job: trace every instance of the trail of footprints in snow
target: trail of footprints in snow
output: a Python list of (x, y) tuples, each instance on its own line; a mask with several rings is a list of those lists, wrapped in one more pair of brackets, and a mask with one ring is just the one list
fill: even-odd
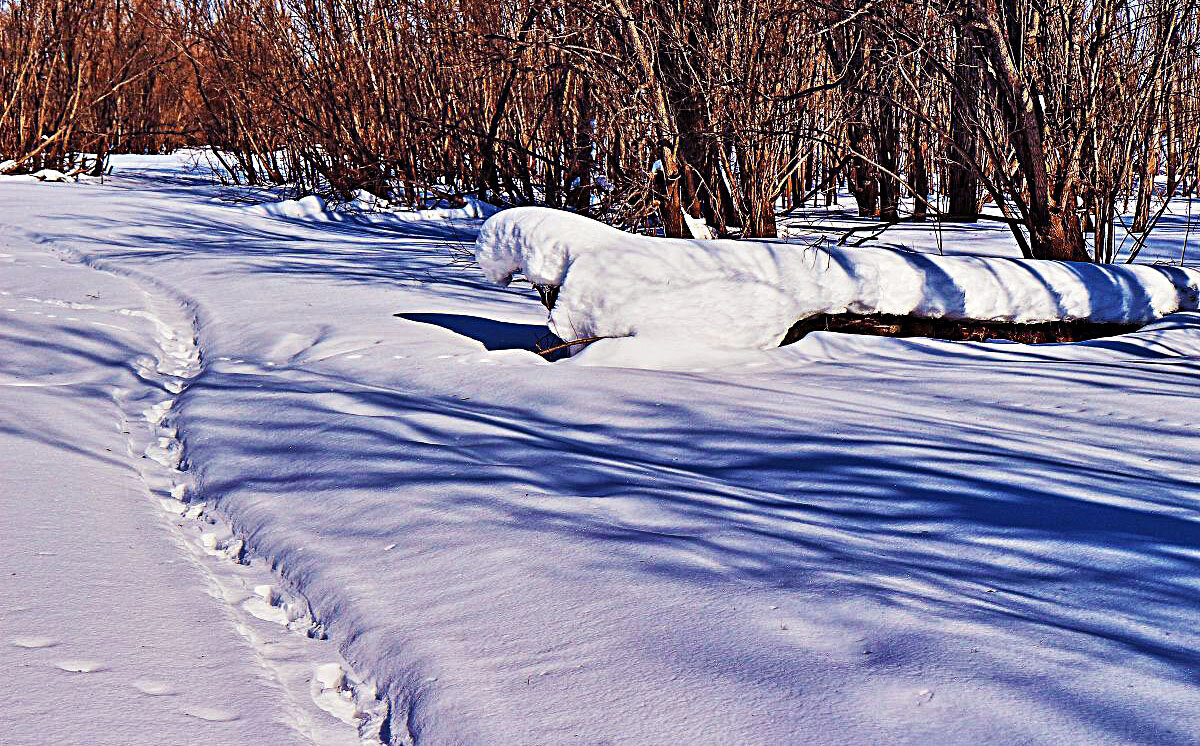
[[(59, 670), (71, 674), (89, 674), (107, 671), (108, 667), (104, 662), (90, 659), (76, 659), (56, 660), (52, 665)], [(31, 651), (40, 651), (55, 647), (60, 643), (56, 640), (48, 637), (22, 636), (10, 639), (10, 644), (15, 647)]]
[[(146, 294), (148, 311), (116, 309), (117, 314), (145, 319), (155, 327), (158, 357), (137, 360), (138, 376), (162, 390), (168, 396), (150, 404), (136, 391), (120, 391), (115, 396), (125, 415), (119, 429), (128, 435), (130, 452), (149, 490), (166, 514), (175, 538), (210, 581), (209, 594), (227, 602), (236, 627), (255, 652), (257, 660), (288, 698), (292, 725), (316, 744), (337, 743), (380, 744), (387, 717), (387, 705), (378, 698), (374, 686), (355, 677), (340, 660), (312, 668), (303, 661), (308, 638), (324, 639), (323, 629), (313, 617), (306, 599), (281, 587), (281, 578), (260, 562), (252, 564), (244, 555), (244, 543), (228, 525), (209, 512), (206, 503), (186, 500), (191, 486), (182, 443), (170, 417), (177, 397), (203, 369), (192, 320), (182, 307)], [(214, 707), (191, 705), (182, 710), (186, 715), (208, 721), (223, 722), (238, 719), (238, 713)], [(168, 684), (139, 678), (130, 684), (147, 696), (170, 696), (178, 693)], [(319, 721), (296, 699), (302, 691), (313, 703), (345, 725)], [(66, 661), (58, 665), (65, 670), (83, 672), (102, 670), (102, 665), (87, 661)], [(270, 625), (254, 624), (249, 617), (278, 625), (272, 633)], [(39, 640), (26, 639), (25, 647), (36, 647)], [(348, 725), (354, 727), (353, 739), (344, 728)], [(53, 305), (65, 302), (41, 301)]]

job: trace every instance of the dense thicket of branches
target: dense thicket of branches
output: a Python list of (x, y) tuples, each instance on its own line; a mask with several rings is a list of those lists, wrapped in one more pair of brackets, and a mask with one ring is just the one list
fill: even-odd
[(985, 200), (1000, 208), (1027, 256), (1058, 258), (1112, 260), (1114, 219), (1132, 205), (1134, 232), (1151, 229), (1165, 203), (1153, 177), (1164, 173), (1168, 194), (1195, 192), (1200, 144), (1197, 0), (17, 0), (0, 0), (0, 160), (13, 159), (10, 169), (101, 167), (103, 153), (115, 150), (154, 151), (186, 143), (214, 145), (235, 178), (250, 183), (290, 183), (302, 190), (347, 196), (359, 189), (409, 204), (470, 194), (502, 204), (542, 203), (584, 212), (621, 225), (688, 237), (706, 225), (720, 235), (774, 236), (778, 212), (828, 198), (839, 183), (851, 191), (861, 214), (888, 221), (929, 217), (976, 220)]
[(102, 167), (105, 154), (111, 151), (155, 152), (180, 143), (189, 123), (193, 104), (176, 41), (162, 25), (173, 20), (174, 7), (164, 0), (0, 0), (0, 161), (12, 160), (6, 170), (36, 171), (46, 167), (69, 171)]

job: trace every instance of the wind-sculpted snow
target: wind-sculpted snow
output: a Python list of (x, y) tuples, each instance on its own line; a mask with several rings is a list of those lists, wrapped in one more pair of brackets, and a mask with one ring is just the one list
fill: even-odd
[(870, 248), (807, 247), (769, 242), (667, 240), (630, 235), (578, 215), (530, 206), (501, 212), (484, 223), (474, 250), (479, 263), (491, 281), (506, 285), (518, 272), (534, 284), (560, 288), (550, 318), (559, 337), (570, 340), (598, 337), (655, 337), (728, 348), (765, 348), (777, 345), (796, 320), (823, 313), (887, 314), (1027, 323), (1081, 319), (1104, 323), (1144, 323), (1176, 311), (1197, 309), (1200, 298), (1200, 271), (1178, 267), (1102, 265), (959, 256), (944, 256)]
[[(529, 350), (546, 321), (533, 290), (496, 287), (449, 255), (470, 245), (480, 224), (305, 221), (253, 215), (147, 178), (137, 182), (118, 173), (111, 187), (24, 184), (7, 188), (28, 228), (114, 267), (151, 275), (194, 308), (205, 368), (176, 399), (168, 422), (186, 445), (189, 505), (224, 516), (246, 554), (276, 568), (351, 666), (388, 700), (393, 744), (929, 743), (1191, 744), (1200, 730), (1200, 537), (1196, 399), (1200, 372), (1200, 313), (1174, 313), (1133, 334), (1072, 345), (966, 344), (815, 333), (787, 348), (731, 351), (666, 371), (586, 365), (588, 354), (551, 364)], [(287, 619), (289, 606), (267, 588), (252, 608)], [(339, 685), (338, 671), (320, 668), (312, 678), (317, 700)], [(41, 644), (35, 629), (13, 630), (21, 646)]]

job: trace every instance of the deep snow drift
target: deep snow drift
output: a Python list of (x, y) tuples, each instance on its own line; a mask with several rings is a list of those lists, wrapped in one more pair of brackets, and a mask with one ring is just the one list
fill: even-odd
[(631, 235), (578, 215), (528, 206), (504, 211), (484, 223), (475, 247), (476, 258), (489, 279), (505, 286), (517, 272), (534, 284), (560, 288), (550, 319), (560, 338), (572, 340), (596, 337), (653, 337), (718, 347), (763, 348), (777, 346), (792, 323), (820, 313), (886, 314), (1025, 323), (1082, 319), (1103, 323), (1144, 323), (1178, 311), (1196, 310), (1200, 301), (1200, 271), (1181, 267), (1101, 265), (985, 257), (944, 256), (870, 248), (802, 247), (798, 245), (750, 241), (662, 240)]
[[(175, 399), (167, 426), (186, 466), (188, 508), (204, 503), (260, 567), (271, 566), (356, 673), (376, 684), (391, 710), (385, 737), (418, 744), (927, 743), (1191, 744), (1200, 730), (1200, 532), (1197, 416), (1200, 314), (1175, 313), (1132, 335), (1071, 345), (972, 344), (815, 334), (788, 348), (737, 351), (660, 372), (612, 366), (615, 356), (548, 363), (527, 349), (546, 331), (545, 310), (529, 288), (498, 288), (449, 257), (476, 241), (480, 221), (290, 218), (251, 214), (169, 158), (120, 159), (111, 184), (0, 183), (1, 229), (52, 265), (52, 249), (120, 273), (190, 315), (203, 367)], [(11, 667), (22, 697), (88, 701)], [(131, 372), (144, 349), (131, 344), (89, 364)], [(47, 439), (36, 418), (28, 417), (12, 438)], [(66, 445), (93, 440), (92, 430), (61, 428)], [(31, 507), (12, 515), (23, 524), (44, 525)], [(975, 232), (965, 228), (949, 238), (968, 244)]]

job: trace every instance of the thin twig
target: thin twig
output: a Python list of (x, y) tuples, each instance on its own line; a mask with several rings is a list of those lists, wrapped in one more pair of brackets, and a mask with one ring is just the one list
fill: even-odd
[(544, 356), (576, 345), (587, 344), (603, 339), (615, 338), (610, 336), (594, 336), (592, 337), (587, 337), (563, 343), (537, 352), (537, 354)]

